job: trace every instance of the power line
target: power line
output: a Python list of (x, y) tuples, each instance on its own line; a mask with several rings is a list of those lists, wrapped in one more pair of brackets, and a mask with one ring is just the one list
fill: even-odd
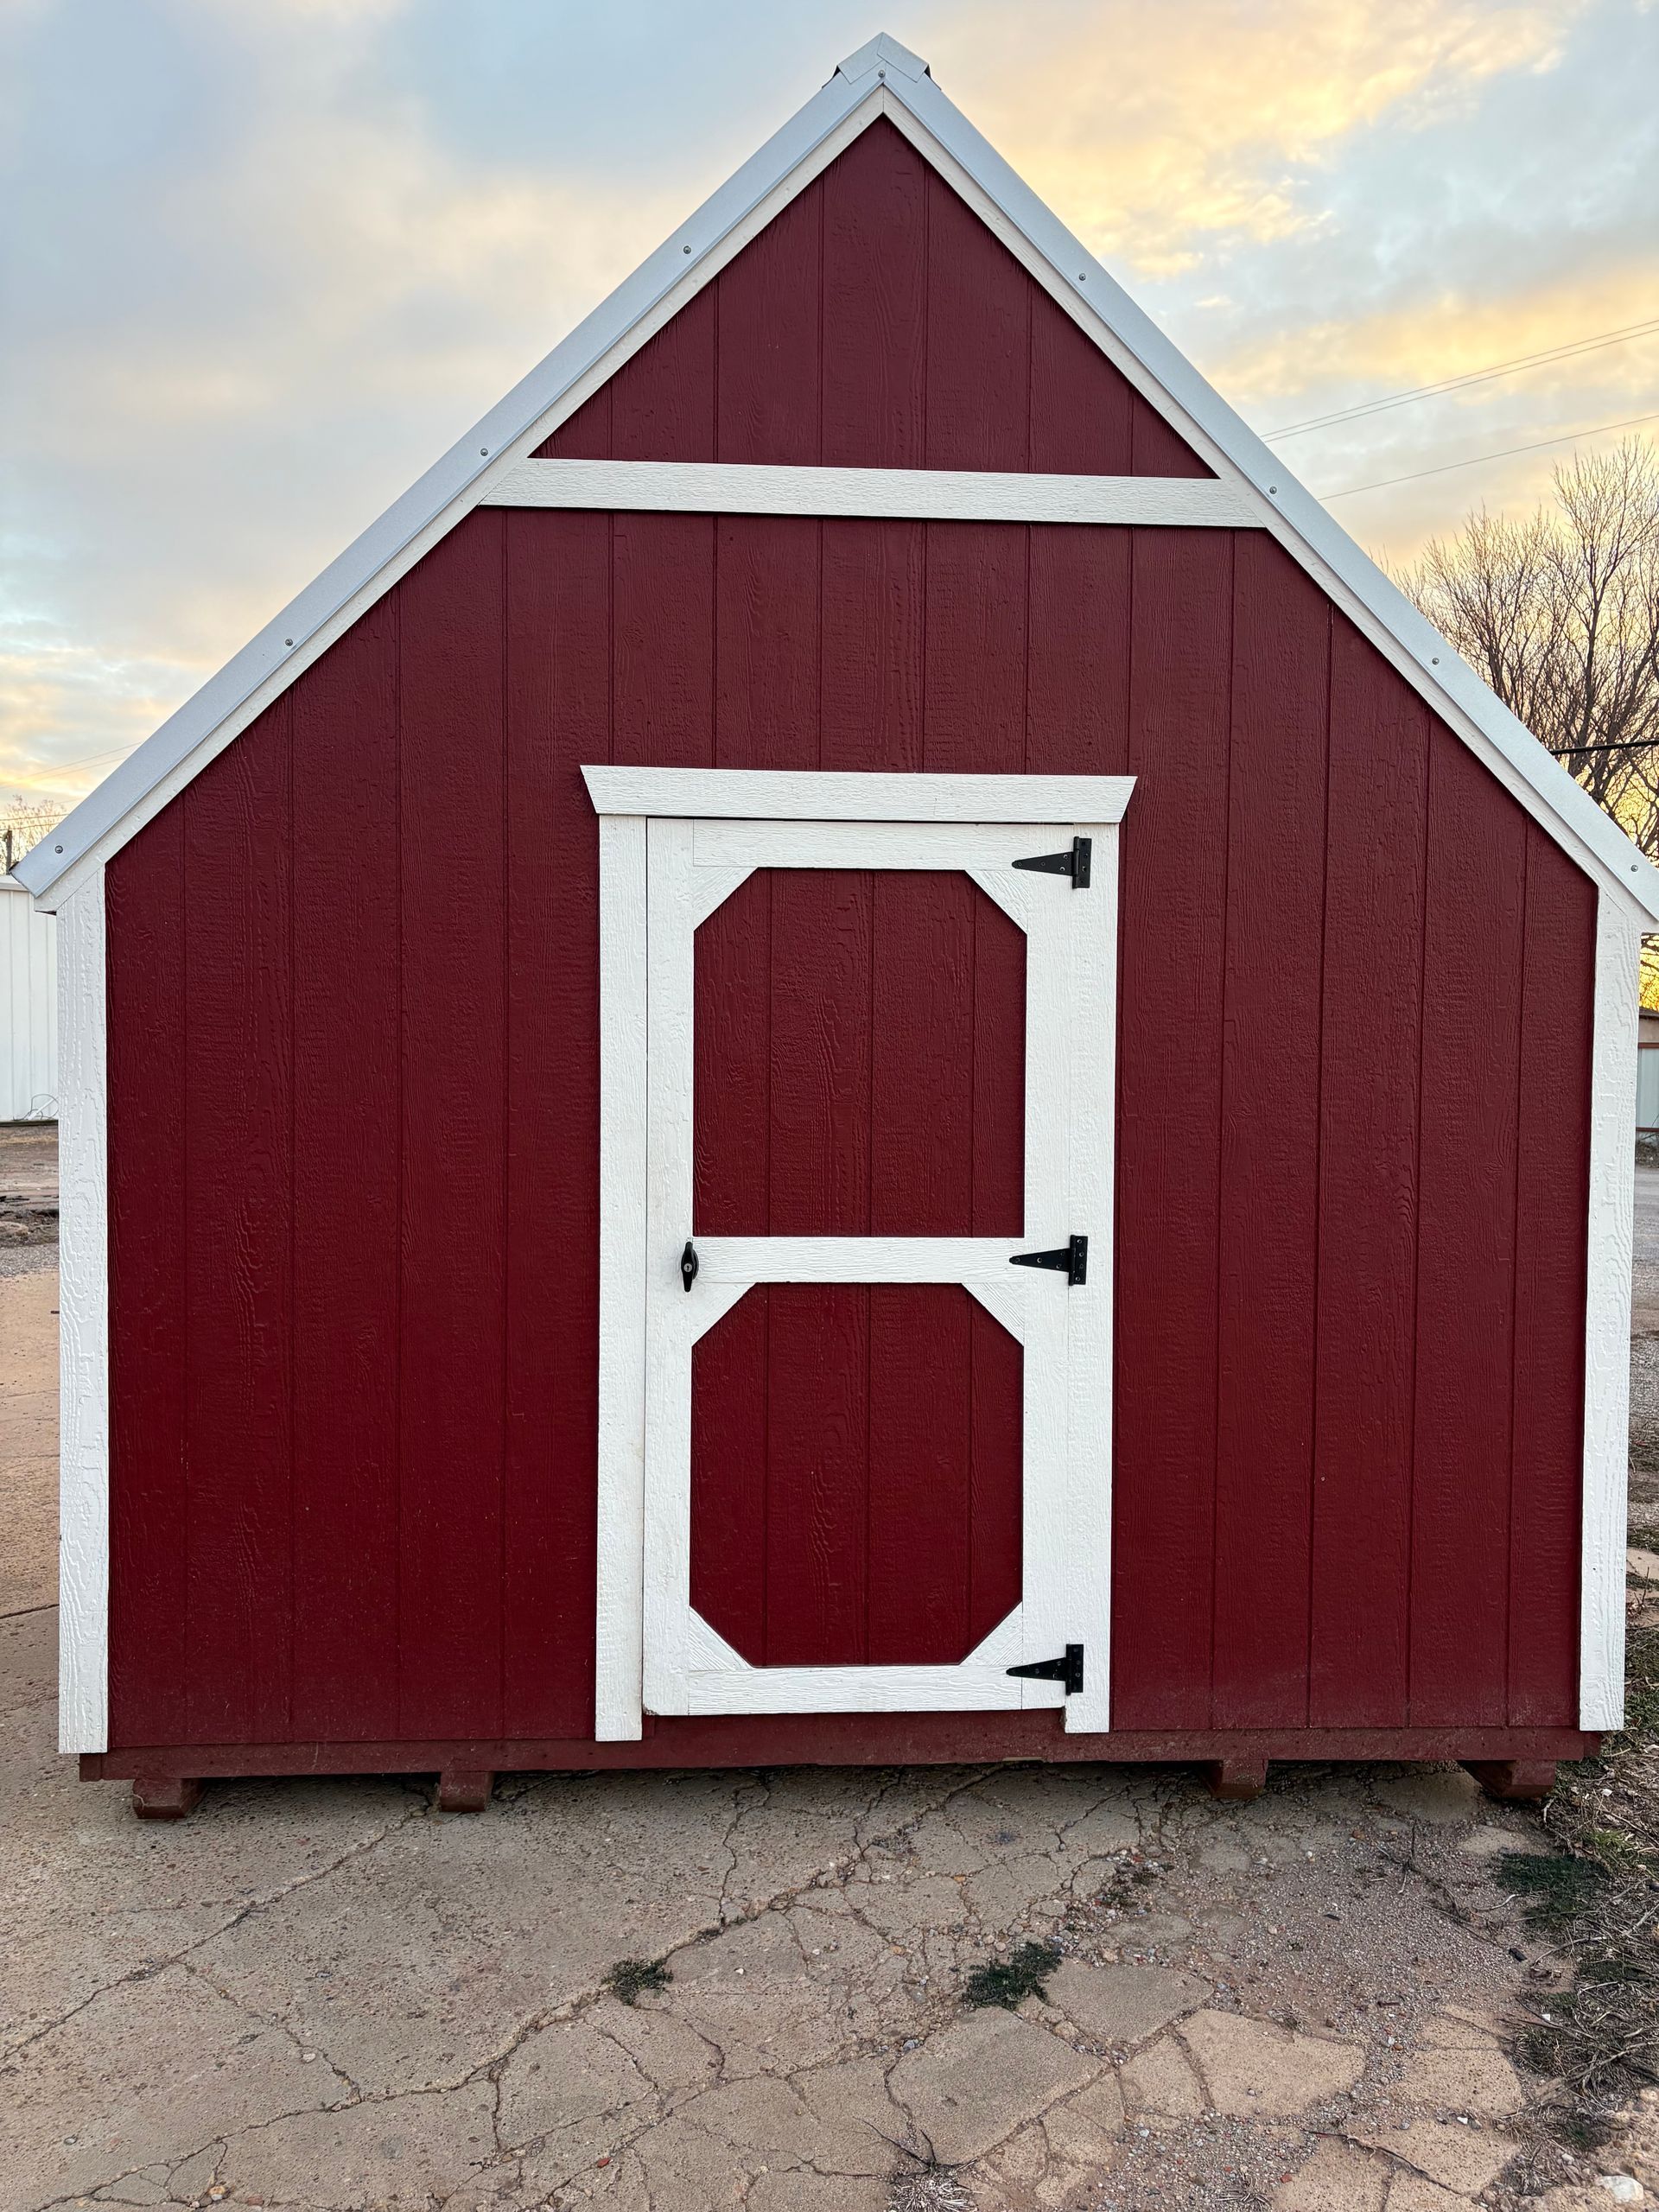
[(68, 772), (106, 760), (126, 758), (136, 747), (136, 744), (108, 749), (99, 753), (67, 763), (55, 762), (46, 764), (54, 772)]
[(1541, 440), (1484, 454), (1475, 455), (1409, 474), (1315, 495), (1325, 501), (1414, 480), (1557, 445), (1659, 421), (1659, 412)]
[(1569, 359), (1659, 331), (1659, 317), (1614, 331), (1570, 341), (1478, 371), (1459, 374), (1262, 433), (1264, 442), (1271, 443), (1324, 427), (1336, 425), (1475, 385), (1528, 368)]

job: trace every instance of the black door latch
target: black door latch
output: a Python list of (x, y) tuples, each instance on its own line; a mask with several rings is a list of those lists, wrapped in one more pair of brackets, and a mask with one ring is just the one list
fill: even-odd
[(1067, 1643), (1063, 1657), (1010, 1667), (1007, 1670), (1007, 1675), (1044, 1681), (1058, 1681), (1064, 1684), (1066, 1695), (1080, 1694), (1084, 1688), (1084, 1644)]
[(1073, 1234), (1065, 1247), (1045, 1251), (1012, 1255), (1008, 1263), (1034, 1268), (1052, 1269), (1065, 1272), (1070, 1287), (1082, 1287), (1087, 1282), (1088, 1236)]
[(699, 1270), (699, 1261), (692, 1242), (688, 1239), (684, 1246), (680, 1262), (680, 1269), (684, 1290), (689, 1294)]
[(1071, 849), (1066, 851), (1014, 860), (1012, 865), (1018, 869), (1050, 873), (1070, 876), (1074, 891), (1090, 888), (1092, 840), (1083, 836), (1074, 836)]

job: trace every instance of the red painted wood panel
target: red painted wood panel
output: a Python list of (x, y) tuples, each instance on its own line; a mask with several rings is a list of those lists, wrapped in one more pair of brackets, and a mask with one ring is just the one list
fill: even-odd
[(293, 1505), (292, 1482), (293, 1308), (292, 1116), (291, 699), (269, 713), (255, 742), (230, 747), (182, 794), (184, 861), (189, 909), (184, 1059), (186, 1262), (179, 1293), (185, 1317), (187, 1470), (186, 1702), (193, 1737), (282, 1738), (291, 1723)]
[(505, 588), (506, 817), (505, 1440), (503, 1701), (509, 1733), (588, 1729), (592, 1716), (592, 1605), (596, 1540), (593, 1459), (597, 1416), (598, 1159), (599, 1155), (597, 856), (592, 811), (578, 768), (610, 758), (610, 521), (605, 515), (512, 512), (506, 518)]
[(821, 396), (823, 465), (914, 467), (926, 465), (927, 284), (927, 203), (924, 163), (897, 130), (885, 124), (867, 130), (838, 159), (818, 189), (823, 210), (822, 268), (823, 295)]
[(400, 1295), (400, 1512), (401, 1726), (468, 1734), (497, 1726), (502, 1707), (505, 1347), (506, 882), (502, 607), (505, 515), (482, 509), (462, 524), (401, 586), (400, 820), (402, 1265)]
[(1227, 537), (1168, 530), (1135, 532), (1129, 769), (1139, 777), (1122, 853), (1117, 1215), (1114, 1601), (1114, 1721), (1126, 1727), (1206, 1726), (1210, 1721), (1215, 1484), (1222, 995), (1227, 891), (1227, 814), (1233, 546)]
[(1508, 1708), (1510, 1399), (1512, 1387), (1517, 1117), (1524, 923), (1525, 817), (1514, 802), (1493, 796), (1490, 775), (1459, 740), (1439, 725), (1431, 731), (1421, 1086), (1410, 1639), (1410, 1722), (1431, 1726), (1452, 1717), (1501, 1724)]
[[(701, 929), (696, 954), (695, 1149), (699, 1230), (738, 1234), (1017, 1235), (1023, 1215), (1024, 937), (964, 874), (780, 869), (756, 873)], [(696, 1354), (692, 1478), (693, 1579), (700, 1611), (748, 1656), (827, 1665), (866, 1654), (876, 1663), (961, 1656), (972, 1618), (1000, 1617), (1018, 1597), (1020, 1519), (1020, 1359), (985, 1338), (967, 1295), (926, 1286), (879, 1290), (792, 1286), (751, 1294)]]
[(399, 1042), (398, 602), (380, 605), (327, 656), (293, 700), (293, 1415), (294, 1728), (302, 1735), (385, 1737), (399, 1726)]
[(1429, 720), (1427, 710), (1343, 619), (1333, 617), (1320, 1105), (1320, 1163), (1310, 1725), (1402, 1726), (1408, 1715), (1413, 1405), (1415, 1376), (1420, 1092)]
[(1207, 476), (1212, 473), (963, 200), (887, 121), (876, 121), (537, 450), (548, 456), (789, 461), (836, 465)]
[(188, 1568), (190, 1520), (186, 1433), (188, 1244), (185, 1197), (189, 1127), (185, 1112), (188, 917), (183, 808), (175, 804), (109, 862), (105, 874), (111, 1437), (109, 1671), (112, 1743), (188, 1740)]
[[(753, 1664), (953, 1664), (1019, 1601), (1022, 1364), (1019, 1345), (958, 1286), (773, 1285), (752, 1290), (693, 1351), (691, 1594), (696, 1610)], [(764, 1363), (767, 1388), (753, 1387)]]
[[(1322, 594), (1264, 533), (1240, 538), (1236, 563), (1220, 1121), (1219, 1330), (1216, 1461), (1213, 1722), (1222, 1727), (1303, 1724), (1306, 1711), (1316, 1310), (1315, 1303), (1330, 610)], [(1249, 1575), (1228, 1571), (1225, 1561), (1249, 1560)]]
[[(1594, 890), (1265, 539), (1221, 534), (485, 512), (467, 522), (110, 867), (112, 1688), (118, 1743), (582, 1733), (591, 1716), (596, 1204), (596, 843), (581, 762), (1114, 772), (1138, 777), (1122, 841), (1114, 1700), (1125, 1728), (1564, 1725), (1574, 1703), (1587, 1069)], [(871, 131), (555, 437), (563, 453), (1192, 472), (1198, 463), (884, 124)], [(1016, 1544), (1017, 1348), (980, 1311), (756, 1293), (698, 1355), (733, 1454), (693, 1568), (750, 1637), (896, 1649), (904, 1528), (925, 1534), (928, 1635), (979, 1636), (1005, 1607)], [(969, 955), (948, 900), (906, 921), (928, 959), (900, 988), (878, 964), (890, 887), (779, 893), (752, 885), (708, 925), (720, 1014), (698, 1065), (699, 1222), (812, 1230), (965, 1206), (985, 1234), (1019, 1201), (1002, 1031), (1020, 1020), (1021, 966), (982, 900)], [(719, 1566), (764, 1452), (777, 1452), (812, 1540), (792, 1546), (769, 1516), (744, 1570)], [(930, 1393), (950, 1405), (937, 1445), (906, 1427)], [(868, 1440), (926, 1487), (883, 1491)], [(972, 1023), (937, 981), (971, 975)], [(1320, 707), (1319, 635), (1330, 627), (1329, 712)], [(912, 1058), (874, 1031), (879, 1001)], [(764, 938), (760, 985), (735, 962)]]
[(1535, 823), (1527, 824), (1526, 912), (1520, 1061), (1509, 1586), (1509, 1720), (1515, 1724), (1577, 1724), (1577, 1628), (1584, 1398), (1581, 1350), (1586, 1284), (1584, 1222), (1587, 1205), (1592, 1003), (1587, 981), (1594, 971), (1597, 889)]

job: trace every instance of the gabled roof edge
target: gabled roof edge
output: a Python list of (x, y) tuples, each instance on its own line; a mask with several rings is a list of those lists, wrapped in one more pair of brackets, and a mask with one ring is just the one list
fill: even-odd
[(904, 105), (992, 200), (1087, 310), (1101, 321), (1406, 652), (1432, 691), (1473, 723), (1548, 809), (1603, 865), (1650, 918), (1659, 924), (1659, 872), (1322, 505), (1299, 480), (925, 73), (913, 80), (889, 78), (887, 94)]
[(284, 669), (308, 665), (306, 646), (348, 603), (454, 509), (456, 521), (548, 412), (874, 92), (902, 105), (1019, 232), (1091, 319), (1096, 318), (1407, 656), (1431, 702), (1472, 725), (1572, 837), (1659, 925), (1659, 873), (1324, 508), (1304, 487), (934, 83), (926, 63), (882, 34), (843, 61), (826, 84), (535, 368), (244, 648), (113, 771), (13, 871), (41, 899)]
[(84, 798), (14, 870), (37, 898), (50, 889), (286, 663), (296, 662), (318, 631), (415, 539), (484, 480), (570, 389), (720, 245), (728, 234), (873, 92), (887, 73), (875, 41), (856, 76), (838, 72), (630, 275), (266, 626)]

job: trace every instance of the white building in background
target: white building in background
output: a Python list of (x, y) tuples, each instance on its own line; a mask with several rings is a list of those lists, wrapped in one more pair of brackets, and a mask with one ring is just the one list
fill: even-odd
[(24, 886), (10, 875), (0, 876), (0, 1121), (55, 1120), (57, 1113), (57, 1006), (55, 916), (36, 911)]

